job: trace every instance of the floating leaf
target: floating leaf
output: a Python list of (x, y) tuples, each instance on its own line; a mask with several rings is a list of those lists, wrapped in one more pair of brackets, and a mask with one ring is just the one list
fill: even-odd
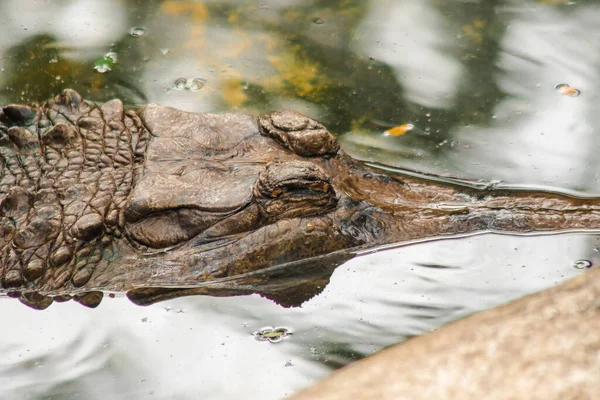
[(564, 95), (571, 97), (576, 97), (580, 95), (580, 91), (577, 89), (565, 83), (561, 83), (556, 85), (555, 88), (558, 92)]
[(385, 131), (384, 134), (386, 136), (400, 136), (414, 129), (416, 127), (412, 124), (402, 124), (404, 125), (396, 126)]
[(113, 68), (117, 61), (117, 54), (113, 52), (109, 52), (104, 56), (100, 59), (95, 62), (94, 67), (95, 70), (101, 73), (104, 73), (109, 71)]
[(267, 341), (273, 343), (277, 343), (281, 341), (292, 334), (288, 328), (280, 327), (276, 328), (270, 327), (265, 327), (260, 330), (253, 333), (254, 336), (257, 341)]

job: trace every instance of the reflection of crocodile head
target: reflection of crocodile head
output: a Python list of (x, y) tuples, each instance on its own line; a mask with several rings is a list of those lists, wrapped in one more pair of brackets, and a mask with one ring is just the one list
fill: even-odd
[(333, 136), (318, 122), (289, 110), (258, 118), (239, 114), (206, 114), (190, 113), (152, 104), (127, 113), (118, 99), (98, 106), (83, 100), (78, 94), (68, 89), (47, 104), (34, 106), (8, 105), (0, 113), (0, 266), (2, 290), (39, 309), (72, 296), (86, 305), (95, 305), (101, 300), (101, 291), (127, 291), (133, 301), (144, 304), (186, 294), (227, 295), (261, 293), (284, 304), (296, 304), (322, 290), (335, 266), (353, 256), (353, 250), (407, 240), (484, 230), (525, 231), (600, 227), (595, 202), (546, 193), (535, 194), (479, 191), (410, 178), (399, 179), (376, 173), (344, 154)]

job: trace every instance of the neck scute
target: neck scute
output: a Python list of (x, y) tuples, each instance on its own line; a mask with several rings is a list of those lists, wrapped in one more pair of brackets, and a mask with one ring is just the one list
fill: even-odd
[(99, 107), (84, 101), (75, 91), (66, 90), (45, 105), (29, 107), (13, 105), (4, 107), (0, 115), (0, 168), (3, 172), (0, 176), (0, 257), (1, 287), (36, 308), (45, 308), (53, 301), (47, 296), (85, 286), (101, 263), (107, 262), (113, 239), (122, 235), (122, 209), (142, 165), (149, 134), (135, 113), (125, 111), (119, 99), (108, 102)]

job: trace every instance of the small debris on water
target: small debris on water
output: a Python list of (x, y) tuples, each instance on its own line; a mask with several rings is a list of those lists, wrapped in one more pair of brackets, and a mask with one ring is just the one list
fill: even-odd
[(188, 79), (183, 77), (175, 80), (173, 87), (173, 89), (178, 90), (185, 90), (195, 92), (201, 90), (206, 84), (206, 80), (201, 78), (196, 78)]
[(593, 264), (590, 260), (581, 259), (574, 262), (573, 267), (573, 268), (581, 270), (589, 268), (591, 268)]
[(95, 65), (94, 69), (98, 72), (101, 73), (105, 73), (111, 70), (110, 66), (109, 66), (106, 64), (103, 64), (99, 65)]
[(134, 27), (130, 29), (130, 32), (129, 32), (132, 37), (140, 37), (144, 35), (146, 31), (145, 28), (141, 27)]
[(114, 52), (108, 52), (100, 59), (95, 62), (94, 67), (95, 70), (100, 73), (105, 73), (109, 71), (113, 68), (117, 61), (117, 54)]
[(258, 341), (267, 341), (272, 343), (276, 343), (281, 342), (285, 338), (293, 334), (288, 328), (282, 327), (275, 328), (271, 327), (265, 327), (253, 333), (254, 338)]
[(318, 17), (317, 17), (313, 19), (313, 23), (317, 24), (315, 25), (320, 25), (324, 24), (324, 20), (322, 18)]
[(189, 84), (189, 89), (187, 90), (194, 91), (198, 91), (204, 87), (206, 82), (204, 79), (198, 78), (193, 78)]
[(566, 96), (572, 97), (576, 97), (580, 95), (580, 91), (566, 83), (556, 84), (555, 88), (558, 92)]
[(187, 79), (185, 78), (177, 78), (174, 83), (173, 88), (177, 90), (185, 90), (187, 85)]
[(405, 124), (397, 126), (396, 126), (385, 131), (384, 131), (383, 135), (386, 136), (400, 136), (414, 129), (415, 127), (414, 125), (409, 123), (410, 124)]

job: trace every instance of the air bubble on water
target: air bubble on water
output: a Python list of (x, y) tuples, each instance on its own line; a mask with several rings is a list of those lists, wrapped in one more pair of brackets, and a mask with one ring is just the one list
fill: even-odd
[(573, 267), (573, 268), (578, 269), (580, 270), (585, 269), (592, 267), (593, 264), (592, 263), (590, 260), (582, 259), (574, 262)]
[(167, 48), (162, 48), (161, 47), (160, 52), (162, 55), (166, 55), (169, 51), (169, 49)]
[(181, 77), (177, 79), (174, 83), (173, 88), (176, 90), (185, 90), (195, 92), (201, 90), (206, 84), (206, 80), (201, 78), (195, 78), (189, 79)]
[(132, 29), (131, 27), (129, 34), (133, 37), (140, 37), (144, 35), (146, 31), (145, 28), (141, 27), (133, 27)]
[(94, 66), (94, 68), (97, 72), (101, 73), (105, 73), (111, 70), (110, 66), (107, 64), (102, 64)]
[(188, 83), (189, 90), (194, 92), (200, 90), (205, 86), (206, 82), (204, 79), (198, 78), (194, 78)]
[(318, 17), (317, 17), (313, 19), (313, 23), (317, 25), (321, 25), (324, 24), (324, 20), (322, 18)]
[(173, 88), (177, 90), (186, 90), (187, 86), (187, 79), (185, 78), (178, 78), (174, 83)]

